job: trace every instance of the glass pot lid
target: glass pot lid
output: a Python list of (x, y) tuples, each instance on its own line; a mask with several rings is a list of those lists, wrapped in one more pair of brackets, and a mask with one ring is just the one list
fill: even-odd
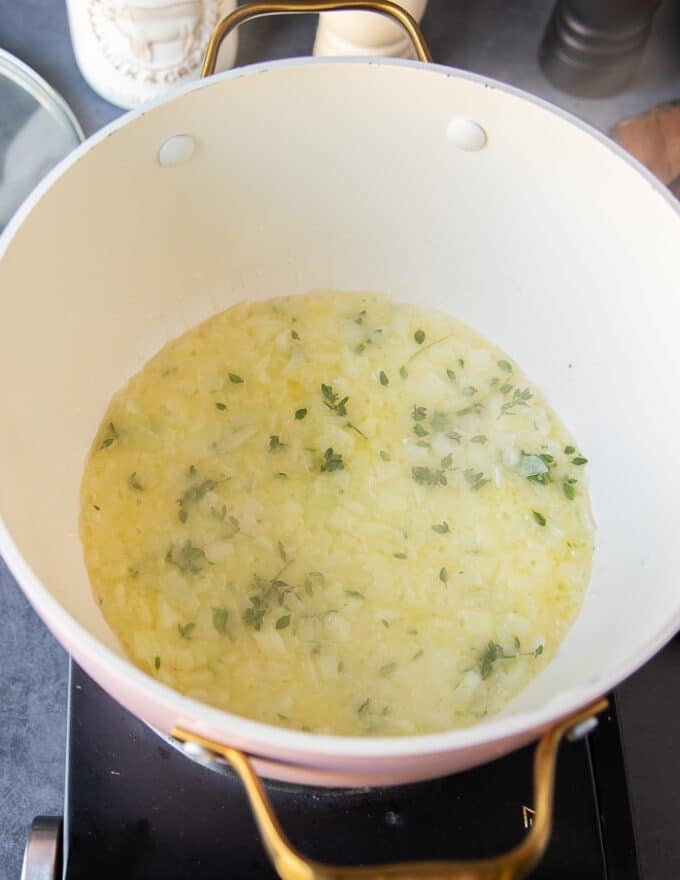
[(0, 50), (0, 232), (24, 199), (47, 173), (85, 138), (73, 113), (58, 93), (29, 67), (4, 50)]

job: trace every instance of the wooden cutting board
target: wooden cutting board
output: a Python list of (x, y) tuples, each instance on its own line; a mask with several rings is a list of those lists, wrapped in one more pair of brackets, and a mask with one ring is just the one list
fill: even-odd
[(610, 133), (611, 137), (639, 160), (680, 198), (680, 100), (659, 105), (642, 114), (622, 120), (613, 127)]

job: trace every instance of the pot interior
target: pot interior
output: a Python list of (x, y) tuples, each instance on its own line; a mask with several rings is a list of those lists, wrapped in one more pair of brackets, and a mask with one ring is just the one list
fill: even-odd
[[(608, 687), (669, 637), (680, 620), (677, 490), (680, 480), (677, 344), (680, 333), (678, 274), (679, 214), (651, 180), (617, 155), (616, 148), (555, 112), (512, 92), (448, 70), (411, 64), (306, 61), (233, 72), (98, 134), (32, 206), (6, 240), (0, 270), (3, 311), (0, 380), (4, 417), (0, 440), (0, 510), (12, 541), (42, 584), (76, 621), (114, 652), (122, 653), (92, 599), (78, 537), (79, 487), (85, 455), (110, 397), (164, 342), (231, 303), (323, 288), (382, 292), (444, 310), (467, 322), (516, 359), (567, 423), (590, 462), (591, 490), (598, 531), (593, 577), (581, 615), (551, 666), (504, 711), (510, 715), (553, 702), (557, 710), (567, 691)], [(450, 122), (470, 118), (485, 128), (485, 148), (466, 152), (449, 139)], [(160, 145), (178, 133), (192, 136), (194, 155), (172, 168), (158, 161)], [(23, 578), (29, 597), (40, 606), (40, 586)]]

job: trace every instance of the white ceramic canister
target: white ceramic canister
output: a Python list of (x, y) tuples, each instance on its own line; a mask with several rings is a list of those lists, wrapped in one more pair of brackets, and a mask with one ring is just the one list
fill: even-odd
[[(218, 20), (236, 6), (235, 0), (95, 0), (66, 0), (72, 41), (77, 62), (84, 77), (95, 91), (110, 102), (129, 109), (165, 93), (177, 83), (198, 78), (203, 55), (209, 37)], [(217, 70), (233, 67), (237, 46), (237, 36), (235, 32), (221, 46)]]
[[(338, 12), (324, 13), (320, 14), (314, 47), (314, 56), (369, 56), (415, 58), (412, 43), (403, 29), (395, 22), (384, 16), (362, 11), (360, 12)], [(400, 6), (412, 15), (415, 20), (421, 22), (428, 0), (398, 0)]]

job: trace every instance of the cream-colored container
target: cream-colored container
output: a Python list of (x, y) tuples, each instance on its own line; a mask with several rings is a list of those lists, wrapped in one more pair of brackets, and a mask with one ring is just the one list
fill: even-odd
[[(413, 45), (401, 27), (387, 17), (364, 11), (359, 12), (321, 13), (314, 45), (314, 56), (362, 56), (415, 58)], [(416, 21), (420, 22), (427, 6), (427, 0), (400, 0), (399, 5), (410, 14)]]
[[(135, 0), (131, 3), (124, 0), (66, 0), (74, 53), (83, 76), (94, 90), (111, 103), (129, 109), (161, 96), (177, 84), (198, 78), (203, 55), (209, 36), (220, 18), (235, 7), (237, 0)], [(216, 68), (223, 71), (233, 66), (237, 48), (237, 35), (233, 34), (223, 43)]]

